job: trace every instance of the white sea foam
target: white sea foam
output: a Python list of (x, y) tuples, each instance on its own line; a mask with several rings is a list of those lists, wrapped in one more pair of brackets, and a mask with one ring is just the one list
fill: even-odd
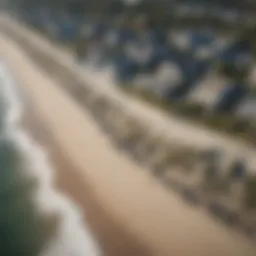
[(21, 99), (19, 96), (15, 87), (15, 82), (6, 64), (3, 60), (0, 64), (1, 93), (5, 100), (7, 105), (8, 114), (6, 116), (5, 136), (15, 141), (16, 144), (24, 158), (25, 163), (28, 168), (23, 168), (24, 176), (36, 178), (39, 182), (39, 187), (33, 198), (38, 211), (45, 214), (58, 213), (61, 217), (61, 223), (58, 228), (56, 237), (51, 240), (50, 244), (46, 245), (45, 249), (40, 256), (97, 256), (101, 254), (99, 249), (88, 228), (85, 226), (82, 214), (76, 205), (53, 188), (53, 176), (54, 172), (49, 163), (46, 150), (40, 146), (20, 127), (19, 123), (22, 116), (23, 107)]

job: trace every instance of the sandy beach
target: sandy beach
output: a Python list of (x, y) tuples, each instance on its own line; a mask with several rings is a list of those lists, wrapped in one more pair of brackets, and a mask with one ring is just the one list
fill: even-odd
[[(255, 255), (255, 248), (243, 237), (227, 229), (213, 220), (203, 212), (187, 205), (155, 180), (150, 173), (142, 167), (138, 166), (112, 147), (106, 136), (102, 134), (88, 112), (82, 110), (76, 102), (61, 90), (56, 81), (35, 65), (31, 61), (20, 47), (10, 40), (1, 35), (0, 40), (1, 55), (6, 58), (20, 85), (32, 100), (37, 115), (48, 130), (47, 135), (38, 135), (38, 128), (33, 134), (44, 143), (50, 146), (53, 162), (57, 165), (58, 186), (77, 202), (79, 206), (84, 208), (87, 213), (87, 218), (107, 255), (155, 255), (159, 256), (180, 255), (210, 256), (221, 255), (247, 256)], [(35, 127), (36, 122), (27, 121), (30, 127)]]
[(112, 217), (104, 210), (94, 197), (94, 196), (86, 181), (84, 181), (79, 173), (63, 151), (57, 144), (54, 138), (42, 120), (38, 115), (37, 110), (33, 106), (35, 105), (31, 101), (26, 103), (27, 105), (25, 113), (23, 126), (36, 141), (50, 152), (50, 159), (51, 163), (54, 167), (55, 173), (55, 183), (56, 189), (63, 193), (67, 196), (82, 209), (86, 223), (93, 232), (93, 234), (96, 239), (102, 253), (107, 256), (129, 255), (140, 256), (147, 256), (151, 255), (149, 251), (147, 251), (146, 246), (139, 244), (136, 240), (114, 221)]

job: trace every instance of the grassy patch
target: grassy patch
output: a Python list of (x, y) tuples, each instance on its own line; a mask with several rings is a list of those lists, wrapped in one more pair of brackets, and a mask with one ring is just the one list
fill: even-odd
[(186, 102), (186, 101), (169, 102), (159, 99), (153, 95), (148, 92), (143, 91), (139, 91), (135, 89), (130, 85), (120, 86), (123, 91), (144, 100), (145, 101), (163, 111), (177, 115), (198, 123), (209, 128), (232, 135), (233, 136), (241, 138), (247, 141), (256, 145), (256, 136), (255, 131), (256, 125), (249, 121), (239, 119), (239, 118), (232, 113), (225, 114), (215, 113), (207, 113), (203, 106), (199, 104)]
[(244, 203), (245, 201), (245, 207), (248, 209), (256, 209), (256, 176), (255, 176), (247, 179), (245, 186), (245, 198)]

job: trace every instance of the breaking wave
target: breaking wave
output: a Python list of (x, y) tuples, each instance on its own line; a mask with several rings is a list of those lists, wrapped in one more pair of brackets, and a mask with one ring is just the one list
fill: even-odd
[(0, 203), (1, 207), (0, 216), (0, 255), (49, 256), (96, 256), (100, 255), (99, 249), (88, 228), (84, 224), (83, 216), (75, 204), (52, 188), (54, 171), (51, 167), (48, 160), (47, 151), (37, 144), (20, 125), (23, 109), (22, 101), (15, 86), (15, 82), (6, 63), (2, 60), (0, 63)]

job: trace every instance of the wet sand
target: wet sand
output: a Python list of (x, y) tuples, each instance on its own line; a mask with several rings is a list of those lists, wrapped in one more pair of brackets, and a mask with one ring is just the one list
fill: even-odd
[[(161, 186), (146, 170), (132, 162), (121, 154), (113, 149), (106, 137), (102, 135), (97, 126), (87, 111), (82, 111), (78, 105), (56, 85), (57, 82), (50, 79), (44, 71), (39, 69), (30, 61), (19, 47), (2, 37), (0, 43), (2, 54), (8, 58), (10, 66), (14, 72), (20, 84), (34, 101), (38, 114), (49, 129), (58, 146), (73, 165), (73, 171), (79, 172), (81, 184), (76, 186), (82, 194), (86, 190), (84, 184), (88, 184), (94, 199), (112, 218), (117, 223), (140, 244), (145, 244), (151, 253), (158, 256), (180, 255), (184, 256), (189, 255), (201, 256), (221, 255), (248, 256), (255, 255), (255, 251), (248, 241), (239, 235), (232, 233), (199, 210), (188, 206), (174, 195)], [(73, 179), (73, 172), (66, 177), (72, 176), (69, 180)], [(71, 192), (80, 194), (70, 187)], [(126, 255), (121, 253), (117, 255)]]
[(86, 181), (81, 177), (80, 173), (57, 144), (55, 140), (38, 113), (32, 101), (28, 98), (31, 102), (26, 102), (26, 113), (23, 119), (23, 124), (25, 128), (33, 138), (45, 148), (50, 153), (49, 155), (51, 163), (54, 167), (54, 175), (56, 188), (67, 196), (80, 207), (84, 215), (86, 222), (97, 241), (104, 256), (132, 256), (148, 256), (152, 255), (147, 251), (146, 247), (140, 244), (129, 234), (121, 227), (115, 221), (100, 205), (94, 197), (94, 196)]

